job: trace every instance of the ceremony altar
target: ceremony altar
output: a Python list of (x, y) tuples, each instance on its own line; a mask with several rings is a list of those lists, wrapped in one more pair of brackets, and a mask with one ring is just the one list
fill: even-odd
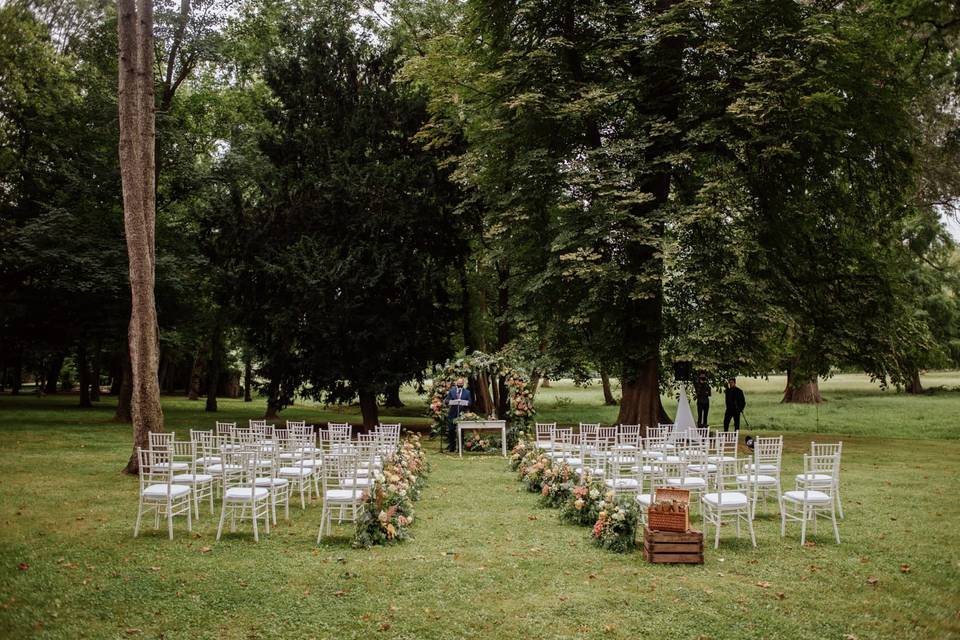
[(463, 434), (464, 429), (477, 430), (489, 430), (500, 431), (501, 435), (501, 440), (502, 456), (507, 457), (507, 432), (505, 420), (461, 420), (457, 422), (457, 445), (458, 455), (462, 458)]

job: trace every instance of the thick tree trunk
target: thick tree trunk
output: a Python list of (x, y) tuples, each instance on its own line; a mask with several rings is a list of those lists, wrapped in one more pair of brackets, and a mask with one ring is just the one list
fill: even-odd
[(132, 412), (131, 407), (132, 401), (133, 385), (132, 368), (128, 352), (125, 349), (121, 355), (121, 362), (122, 366), (119, 389), (117, 396), (118, 400), (117, 406), (113, 420), (115, 422), (128, 423), (132, 423)]
[(604, 404), (612, 406), (619, 403), (613, 395), (610, 382), (609, 376), (605, 368), (601, 367), (600, 374), (604, 399)]
[(132, 304), (128, 335), (132, 380), (131, 410), (133, 425), (133, 451), (125, 471), (132, 474), (138, 471), (136, 448), (149, 446), (148, 432), (164, 430), (158, 376), (159, 336), (155, 300), (155, 129), (153, 0), (118, 0), (119, 69), (118, 96), (120, 139), (119, 150), (123, 195), (124, 225), (128, 254)]
[(90, 397), (90, 372), (86, 345), (82, 341), (77, 349), (77, 366), (79, 378), (79, 407), (88, 408), (92, 407), (92, 403)]
[(279, 378), (271, 378), (268, 388), (267, 408), (266, 409), (265, 419), (274, 419), (278, 418), (281, 407), (280, 387)]
[(58, 384), (60, 377), (60, 372), (62, 368), (65, 357), (64, 352), (57, 352), (51, 356), (51, 359), (46, 369), (46, 380), (43, 392), (47, 394), (56, 394), (58, 390)]
[(655, 426), (659, 423), (667, 423), (671, 421), (661, 404), (659, 388), (659, 363), (657, 358), (649, 358), (644, 363), (640, 371), (633, 377), (629, 377), (625, 374), (621, 380), (622, 396), (617, 422), (621, 424), (640, 424), (644, 430), (648, 427)]
[(818, 381), (816, 377), (802, 381), (795, 380), (793, 374), (788, 369), (787, 376), (787, 382), (782, 400), (782, 403), (794, 403), (817, 404), (822, 402), (822, 398), (818, 386)]
[(475, 379), (471, 379), (470, 387), (473, 392), (473, 405), (471, 410), (481, 416), (486, 416), (494, 412), (495, 408), (494, 400), (491, 394), (489, 377), (485, 374), (480, 374)]
[(98, 339), (95, 344), (91, 365), (90, 396), (91, 401), (96, 402), (100, 402), (100, 380), (102, 363), (101, 346), (101, 341)]
[(194, 360), (191, 370), (187, 396), (189, 400), (194, 401), (198, 400), (200, 395), (200, 389), (202, 377), (201, 372), (203, 363), (199, 353), (194, 359)]
[(531, 376), (529, 387), (531, 391), (531, 397), (535, 399), (538, 390), (542, 379), (538, 372), (534, 371)]
[(392, 408), (400, 408), (405, 406), (403, 402), (401, 401), (399, 393), (401, 384), (397, 383), (397, 384), (388, 385), (386, 389), (384, 406)]
[(551, 381), (548, 377), (544, 376), (540, 385), (544, 388), (551, 388)]
[(223, 339), (221, 322), (218, 318), (214, 326), (211, 337), (211, 348), (207, 374), (207, 394), (205, 411), (210, 412), (217, 412), (217, 395), (219, 384), (221, 363), (223, 358), (222, 352), (223, 348), (222, 343)]
[(364, 431), (370, 431), (374, 429), (379, 422), (377, 400), (377, 393), (369, 389), (364, 389), (359, 392), (359, 401), (363, 422)]
[(920, 378), (920, 370), (914, 369), (912, 373), (910, 382), (906, 385), (906, 392), (909, 394), (923, 394), (924, 390)]
[(252, 402), (252, 376), (253, 378), (252, 362), (249, 354), (244, 361), (244, 402)]

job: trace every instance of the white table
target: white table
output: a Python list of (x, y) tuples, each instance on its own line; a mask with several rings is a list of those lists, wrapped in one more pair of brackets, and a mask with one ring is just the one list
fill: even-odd
[(507, 457), (507, 442), (506, 420), (472, 420), (468, 421), (457, 421), (457, 448), (459, 456), (462, 457), (462, 432), (465, 428), (475, 430), (499, 430), (501, 434), (502, 456)]

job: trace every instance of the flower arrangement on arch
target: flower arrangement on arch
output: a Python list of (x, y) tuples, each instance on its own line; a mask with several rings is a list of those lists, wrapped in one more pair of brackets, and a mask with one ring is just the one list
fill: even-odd
[(611, 501), (603, 500), (604, 506), (599, 512), (591, 534), (594, 543), (599, 547), (620, 553), (628, 553), (634, 551), (636, 547), (636, 539), (639, 517), (639, 510), (635, 501), (628, 496), (621, 496)]

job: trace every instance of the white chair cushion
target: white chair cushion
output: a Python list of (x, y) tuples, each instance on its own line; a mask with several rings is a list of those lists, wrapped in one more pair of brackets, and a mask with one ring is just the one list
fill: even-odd
[(684, 478), (667, 478), (666, 483), (670, 486), (689, 488), (704, 488), (708, 485), (705, 479), (696, 477), (688, 477)]
[(583, 467), (578, 467), (573, 470), (577, 473), (581, 475), (586, 475), (588, 474), (594, 477), (602, 477), (604, 474), (604, 470), (601, 468), (595, 468), (591, 469)]
[[(188, 463), (178, 462), (172, 462), (172, 468), (175, 471), (184, 471), (188, 470), (190, 466)], [(164, 470), (169, 469), (171, 465), (168, 463), (156, 463), (152, 465), (152, 470)]]
[(615, 445), (614, 449), (620, 451), (634, 451), (638, 448), (635, 445), (622, 443)]
[(237, 472), (241, 471), (241, 467), (238, 465), (226, 464), (228, 465), (219, 464), (215, 464), (210, 466), (205, 469), (214, 474), (219, 474), (224, 471), (231, 472)]
[(222, 458), (215, 456), (206, 456), (204, 457), (200, 457), (196, 459), (196, 464), (203, 466), (218, 464), (222, 462)]
[(744, 465), (745, 471), (754, 471), (756, 466), (758, 466), (757, 472), (769, 474), (776, 473), (777, 469), (777, 465), (764, 463), (757, 465), (752, 463)]
[(687, 470), (699, 473), (701, 472), (714, 473), (717, 469), (717, 465), (713, 464), (692, 464), (687, 466)]
[(641, 467), (634, 467), (633, 470), (634, 472), (648, 474), (656, 473), (658, 474), (662, 472), (662, 467), (660, 467), (649, 465), (644, 465)]
[(289, 461), (299, 461), (303, 457), (303, 453), (299, 452), (286, 452), (284, 453), (280, 453), (278, 457), (280, 460)]
[(605, 480), (605, 485), (612, 488), (620, 488), (625, 489), (636, 488), (640, 485), (637, 480), (633, 478), (613, 478)]
[(736, 481), (742, 483), (750, 483), (754, 482), (758, 485), (777, 485), (777, 479), (773, 476), (758, 474), (760, 475), (746, 474), (744, 475), (736, 475)]
[(265, 499), (269, 494), (269, 491), (264, 488), (255, 488), (252, 493), (250, 487), (235, 487), (227, 489), (224, 495), (224, 500), (232, 502), (247, 502), (251, 500), (251, 494), (255, 500)]
[(814, 490), (809, 490), (805, 492), (801, 490), (796, 490), (794, 491), (788, 491), (783, 494), (783, 498), (792, 502), (802, 503), (805, 501), (809, 503), (831, 503), (831, 497), (826, 493)]
[(583, 463), (582, 459), (578, 457), (567, 457), (563, 462), (571, 466), (582, 465)]
[[(142, 495), (145, 499), (154, 500), (165, 500), (167, 496), (168, 484), (153, 484), (143, 490)], [(170, 494), (172, 498), (179, 497), (190, 493), (190, 487), (185, 485), (179, 485), (173, 484), (170, 489)]]
[(748, 505), (748, 499), (745, 494), (738, 492), (723, 492), (722, 494), (714, 493), (707, 493), (703, 495), (703, 501), (707, 504), (724, 508), (738, 508)]
[(362, 494), (358, 491), (347, 489), (328, 489), (324, 495), (324, 500), (328, 502), (348, 502), (350, 503), (358, 501)]
[(346, 478), (341, 481), (341, 485), (348, 487), (352, 486), (361, 487), (371, 486), (371, 478), (356, 478), (355, 480), (350, 478)]
[(814, 484), (829, 484), (832, 480), (832, 476), (828, 474), (813, 473), (815, 474), (799, 474), (795, 476), (796, 482)]
[(707, 457), (707, 461), (715, 463), (720, 462), (732, 462), (736, 461), (736, 458), (732, 456), (719, 455), (712, 455)]
[(178, 484), (201, 484), (213, 481), (213, 476), (208, 474), (181, 474), (173, 477), (173, 483)]
[(258, 487), (280, 487), (287, 486), (289, 483), (288, 479), (264, 477), (255, 479), (255, 485)]
[(648, 494), (637, 494), (636, 499), (637, 503), (644, 507), (648, 507), (653, 502), (653, 498)]
[(553, 447), (552, 443), (548, 441), (538, 441), (535, 443), (535, 447), (546, 451), (552, 449)]
[(283, 467), (278, 470), (277, 475), (284, 477), (306, 477), (312, 474), (313, 468), (304, 466), (306, 467)]
[(681, 457), (673, 455), (665, 455), (661, 457), (661, 461), (666, 464), (680, 464), (683, 460)]
[(641, 454), (648, 457), (663, 458), (665, 454), (659, 450), (645, 450), (641, 452)]

